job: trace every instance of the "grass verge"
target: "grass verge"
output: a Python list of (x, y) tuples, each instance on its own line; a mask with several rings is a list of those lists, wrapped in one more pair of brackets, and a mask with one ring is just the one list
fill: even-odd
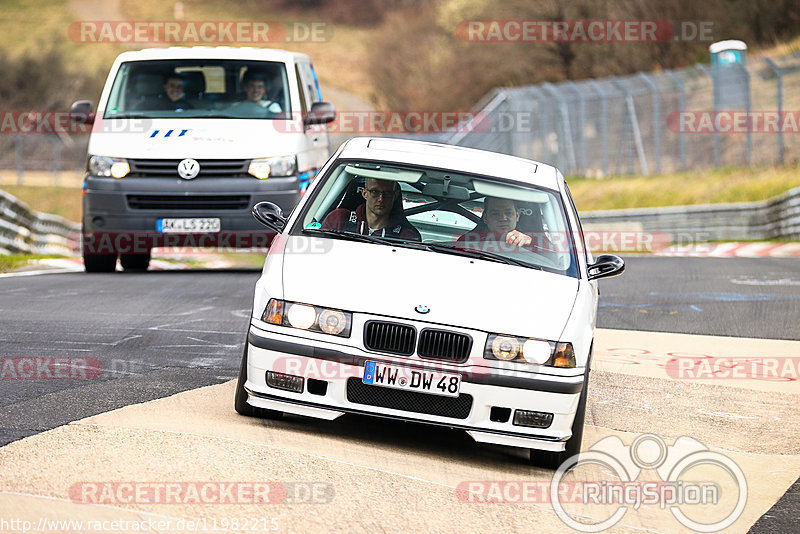
[(6, 255), (0, 254), (0, 273), (10, 272), (25, 266), (32, 261), (49, 258), (58, 258), (63, 256), (47, 255), (12, 254)]
[(656, 176), (613, 177), (602, 179), (568, 178), (568, 183), (579, 211), (655, 207), (757, 201), (770, 199), (800, 185), (800, 175), (795, 167), (771, 167), (767, 168), (734, 168), (686, 172)]
[[(670, 206), (700, 204), (758, 201), (770, 199), (800, 185), (800, 174), (796, 168), (787, 166), (758, 169), (736, 168), (679, 173), (659, 176), (637, 177), (611, 177), (602, 179), (568, 178), (568, 182), (579, 211)], [(31, 206), (33, 210), (58, 214), (71, 221), (78, 222), (81, 217), (81, 194), (79, 188), (43, 186), (9, 186), (0, 187)]]
[(27, 186), (3, 185), (0, 189), (14, 196), (27, 204), (36, 211), (58, 215), (72, 222), (79, 222), (81, 218), (82, 202), (81, 188), (52, 186)]

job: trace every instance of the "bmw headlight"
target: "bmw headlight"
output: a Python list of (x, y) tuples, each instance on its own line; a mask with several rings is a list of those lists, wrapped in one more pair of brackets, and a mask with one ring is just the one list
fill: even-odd
[(484, 351), (484, 358), (492, 360), (508, 361), (518, 363), (523, 363), (565, 368), (572, 368), (576, 366), (575, 355), (571, 343), (560, 343), (552, 341), (497, 334), (489, 334)]
[(107, 177), (122, 178), (130, 173), (130, 167), (126, 159), (120, 158), (115, 158), (99, 156), (90, 156), (88, 162), (88, 171), (95, 176)]
[(271, 177), (288, 177), (297, 174), (297, 157), (293, 155), (291, 156), (281, 156), (277, 157), (253, 159), (249, 164), (248, 173), (257, 178), (264, 179)]
[(275, 299), (271, 299), (262, 314), (261, 320), (267, 323), (335, 335), (342, 337), (349, 337), (352, 321), (352, 313), (310, 305)]

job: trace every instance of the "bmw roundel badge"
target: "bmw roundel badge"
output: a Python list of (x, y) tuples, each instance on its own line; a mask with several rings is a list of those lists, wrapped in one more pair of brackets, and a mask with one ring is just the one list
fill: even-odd
[(427, 314), (430, 310), (431, 309), (427, 306), (423, 305), (419, 305), (415, 307), (415, 311), (421, 314)]

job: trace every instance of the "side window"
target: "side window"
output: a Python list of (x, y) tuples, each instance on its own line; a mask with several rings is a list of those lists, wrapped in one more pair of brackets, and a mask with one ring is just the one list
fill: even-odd
[(586, 245), (582, 227), (579, 216), (572, 197), (571, 193), (565, 182), (565, 188), (572, 212), (576, 221), (577, 221), (579, 238), (580, 242), (580, 246), (583, 250), (583, 253), (586, 259), (587, 265), (589, 265), (592, 261), (591, 255)]
[(308, 103), (309, 101), (306, 95), (306, 87), (304, 86), (302, 77), (300, 72), (300, 68), (298, 64), (296, 64), (295, 67), (297, 82), (299, 89), (299, 93), (301, 104), (301, 112), (304, 113), (308, 112), (310, 107)]
[(306, 92), (310, 105), (321, 100), (319, 93), (316, 76), (312, 65), (308, 63), (302, 63), (298, 65), (301, 78), (303, 81)]

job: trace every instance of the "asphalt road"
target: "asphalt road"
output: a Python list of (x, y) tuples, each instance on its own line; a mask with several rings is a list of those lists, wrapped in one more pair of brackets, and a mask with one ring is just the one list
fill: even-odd
[(601, 281), (598, 326), (602, 328), (777, 339), (800, 340), (800, 260), (787, 258), (719, 258), (642, 257), (628, 257), (626, 261), (626, 271), (622, 276)]
[[(0, 278), (0, 355), (4, 360), (0, 372), (0, 446), (96, 414), (236, 378), (258, 270), (194, 270), (99, 274), (54, 274)], [(797, 325), (800, 314), (800, 262), (790, 259), (732, 259), (629, 257), (624, 276), (601, 281), (601, 304), (597, 325), (602, 328), (797, 340), (800, 336)], [(599, 428), (627, 429), (633, 420), (663, 422), (681, 411), (685, 431), (709, 444), (728, 443), (731, 427), (699, 426), (690, 410), (692, 402), (681, 402), (681, 410), (669, 410), (664, 405), (662, 385), (642, 379), (612, 380), (601, 371), (595, 375), (593, 394), (600, 404), (612, 402), (612, 410), (596, 409), (590, 421)], [(753, 527), (755, 532), (785, 532), (797, 509), (796, 486)], [(77, 376), (58, 379), (13, 379), (23, 359), (35, 359), (45, 375), (55, 358), (68, 358)], [(399, 439), (427, 442), (430, 428), (377, 423), (365, 438), (382, 443)], [(719, 394), (707, 397), (719, 414), (737, 402), (737, 413), (756, 418), (744, 400)], [(339, 421), (327, 429), (337, 435), (364, 437), (365, 425), (358, 418)], [(467, 454), (495, 454), (493, 449), (476, 448), (466, 436), (447, 434), (445, 446), (463, 446)], [(675, 383), (674, 397), (691, 399), (697, 390)], [(756, 426), (746, 428), (745, 438), (761, 431)], [(759, 447), (747, 439), (741, 451)], [(793, 444), (789, 433), (780, 437)], [(788, 407), (775, 405), (783, 414)]]
[[(5, 367), (0, 395), (0, 445), (101, 412), (236, 378), (258, 270), (195, 270), (97, 274), (76, 273), (4, 278), (0, 280), (0, 356), (19, 364), (22, 358), (33, 358), (46, 369), (48, 358), (70, 358), (69, 363), (86, 368), (88, 379), (41, 379), (9, 380), (15, 368)], [(781, 339), (800, 339), (800, 262), (792, 259), (735, 259), (628, 257), (624, 276), (602, 280), (598, 327), (605, 328)]]
[[(13, 360), (13, 367), (5, 367), (0, 394), (0, 444), (4, 444), (81, 418), (236, 377), (252, 302), (252, 293), (259, 271), (195, 271), (158, 271), (143, 273), (73, 274), (53, 274), (0, 279), (0, 357)], [(40, 375), (48, 370), (47, 358), (68, 358), (68, 368), (76, 367), (75, 379), (10, 379), (21, 363), (20, 358), (34, 358), (42, 367)], [(30, 372), (24, 365), (17, 371)]]

